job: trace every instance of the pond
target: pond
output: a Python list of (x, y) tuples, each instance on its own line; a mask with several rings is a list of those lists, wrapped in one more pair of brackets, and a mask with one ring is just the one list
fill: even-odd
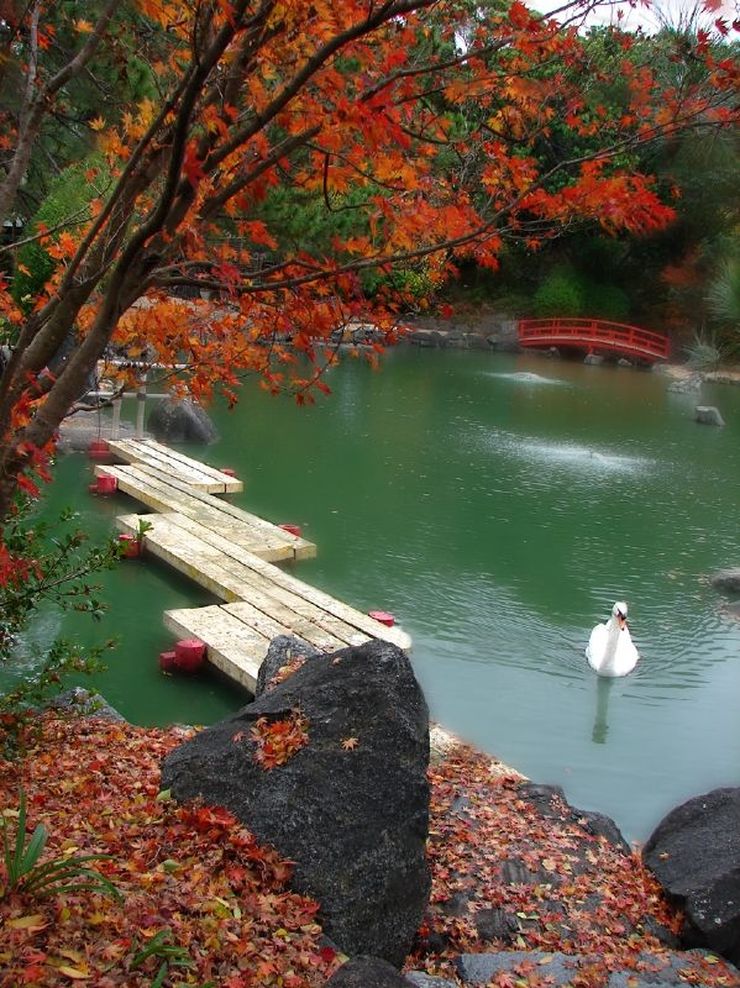
[[(740, 562), (740, 388), (705, 386), (701, 396), (673, 394), (660, 374), (609, 366), (593, 367), (531, 355), (516, 356), (397, 348), (375, 373), (364, 362), (347, 360), (328, 374), (333, 394), (307, 410), (249, 388), (235, 411), (214, 410), (222, 440), (190, 453), (217, 465), (234, 467), (247, 485), (235, 501), (274, 521), (297, 523), (318, 547), (318, 558), (296, 564), (296, 575), (363, 609), (389, 609), (414, 640), (412, 660), (435, 719), (538, 781), (562, 784), (573, 804), (612, 815), (629, 839), (643, 840), (671, 805), (715, 786), (740, 784), (740, 623), (722, 611), (722, 599), (704, 580), (708, 572)], [(112, 607), (102, 629), (46, 616), (35, 631), (38, 638), (73, 629), (91, 640), (115, 633), (122, 641), (97, 684), (128, 718), (141, 723), (210, 722), (239, 705), (244, 698), (212, 677), (186, 681), (163, 677), (157, 670), (157, 653), (170, 645), (160, 619), (164, 608), (210, 602), (209, 596), (153, 562), (125, 562), (105, 578)], [(615, 600), (629, 601), (631, 629), (642, 658), (634, 674), (616, 681), (599, 680), (585, 663), (584, 650), (592, 625), (605, 620)], [(62, 457), (52, 495), (56, 504), (75, 502), (92, 534), (103, 534), (132, 502), (87, 496), (88, 466), (82, 455)], [(728, 424), (722, 429), (693, 422), (695, 404), (718, 404)]]

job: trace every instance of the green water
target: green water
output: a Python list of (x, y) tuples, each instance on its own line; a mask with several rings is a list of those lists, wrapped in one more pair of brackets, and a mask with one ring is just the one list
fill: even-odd
[[(715, 568), (740, 564), (740, 388), (706, 387), (700, 397), (671, 394), (659, 374), (550, 361), (544, 358), (400, 349), (390, 354), (378, 374), (361, 362), (347, 361), (328, 375), (333, 395), (304, 410), (251, 389), (235, 411), (215, 410), (222, 441), (190, 454), (236, 468), (248, 486), (235, 500), (276, 522), (296, 522), (318, 546), (318, 558), (295, 565), (297, 575), (364, 609), (389, 609), (414, 639), (412, 659), (435, 719), (539, 781), (562, 784), (573, 803), (613, 815), (628, 837), (642, 840), (665, 811), (682, 799), (721, 784), (740, 784), (740, 622), (722, 615), (719, 597), (701, 578)], [(112, 607), (103, 631), (123, 640), (98, 686), (128, 718), (142, 723), (211, 722), (243, 699), (211, 678), (189, 681), (163, 677), (157, 670), (156, 655), (170, 643), (160, 621), (164, 608), (207, 602), (209, 597), (152, 562), (125, 562), (106, 578)], [(585, 663), (583, 650), (593, 623), (605, 621), (616, 598), (629, 601), (632, 633), (642, 657), (635, 674), (619, 681), (600, 681)], [(86, 492), (88, 465), (82, 456), (63, 458), (53, 494), (58, 504), (74, 500), (92, 533), (104, 532), (129, 501), (93, 499)], [(728, 425), (723, 429), (696, 425), (692, 410), (698, 402), (719, 405)]]

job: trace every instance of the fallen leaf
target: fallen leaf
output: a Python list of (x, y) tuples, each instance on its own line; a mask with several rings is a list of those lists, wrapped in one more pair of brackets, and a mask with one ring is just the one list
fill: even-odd
[(39, 930), (44, 928), (48, 925), (43, 914), (30, 914), (7, 921), (7, 926), (14, 929), (18, 929)]
[(74, 980), (88, 979), (91, 976), (89, 971), (84, 970), (65, 965), (58, 967), (58, 971), (68, 977)]

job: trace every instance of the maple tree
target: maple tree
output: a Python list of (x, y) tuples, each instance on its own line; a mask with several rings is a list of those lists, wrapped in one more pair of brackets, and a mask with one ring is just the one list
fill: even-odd
[[(577, 1), (559, 8), (565, 27), (531, 12), (520, 2), (472, 6), (452, 0), (391, 0), (378, 4), (293, 0), (214, 0), (188, 5), (176, 0), (138, 0), (133, 15), (111, 0), (80, 9), (39, 0), (24, 6), (7, 0), (0, 23), (2, 114), (0, 220), (13, 219), (34, 151), (62, 108), (70, 112), (70, 86), (110, 73), (120, 36), (148, 62), (147, 96), (123, 105), (101, 84), (98, 113), (75, 121), (76, 132), (103, 156), (105, 168), (91, 163), (85, 175), (93, 194), (84, 208), (54, 226), (27, 231), (55, 262), (52, 276), (34, 297), (17, 302), (6, 284), (0, 297), (3, 336), (10, 350), (0, 383), (0, 517), (7, 513), (19, 484), (31, 490), (51, 451), (56, 430), (111, 342), (129, 357), (183, 364), (182, 382), (197, 399), (220, 387), (232, 393), (242, 373), (257, 373), (270, 390), (291, 389), (301, 398), (313, 387), (326, 390), (314, 346), (354, 316), (372, 320), (391, 342), (395, 338), (398, 304), (386, 290), (370, 301), (362, 294), (362, 272), (422, 264), (431, 285), (468, 257), (493, 269), (505, 236), (524, 237), (530, 244), (583, 217), (610, 229), (646, 230), (666, 224), (672, 216), (646, 177), (622, 165), (627, 149), (682, 128), (724, 125), (730, 113), (719, 97), (736, 78), (732, 59), (717, 60), (700, 41), (687, 57), (703, 59), (708, 67), (700, 83), (661, 84), (647, 66), (622, 62), (627, 100), (619, 116), (588, 100), (590, 65), (575, 27), (581, 6)], [(284, 242), (262, 207), (276, 187), (321, 203), (327, 213), (357, 212), (353, 235), (333, 237), (329, 250), (309, 250)], [(545, 166), (528, 149), (558, 124), (597, 139), (584, 153)], [(220, 304), (178, 302), (171, 294), (184, 288), (213, 292)], [(70, 337), (76, 345), (56, 376), (45, 370)], [(469, 127), (465, 109), (475, 105), (482, 123)], [(465, 178), (473, 168), (478, 192), (472, 195)]]

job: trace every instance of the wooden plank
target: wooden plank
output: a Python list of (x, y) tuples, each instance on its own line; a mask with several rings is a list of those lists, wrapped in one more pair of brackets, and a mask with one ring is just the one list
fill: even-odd
[[(244, 623), (248, 624), (261, 633), (268, 634), (271, 639), (281, 634), (288, 634), (297, 636), (323, 652), (331, 652), (347, 646), (350, 642), (336, 637), (297, 615), (291, 616), (289, 624), (283, 624), (267, 616), (249, 601), (239, 601), (234, 603), (221, 605), (222, 610), (236, 617)], [(353, 644), (362, 644), (358, 641)]]
[[(315, 546), (294, 536), (275, 525), (223, 502), (211, 495), (189, 490), (186, 486), (167, 483), (135, 466), (97, 466), (95, 470), (96, 475), (108, 473), (116, 477), (120, 490), (156, 511), (168, 514), (174, 512), (194, 520), (204, 527), (222, 535), (245, 550), (269, 561), (277, 561), (296, 558), (298, 540), (304, 544), (300, 547), (305, 554), (309, 546), (315, 555)], [(222, 511), (226, 507), (232, 510)]]
[(198, 638), (207, 644), (207, 659), (219, 670), (254, 694), (259, 669), (269, 646), (269, 640), (217, 605), (205, 607), (164, 611), (164, 625), (178, 638)]
[[(203, 492), (193, 490), (176, 478), (164, 480), (159, 479), (158, 483), (164, 483), (171, 488), (189, 496), (205, 505), (233, 518), (247, 523), (272, 535), (278, 532), (282, 539), (287, 539), (294, 548), (295, 559), (312, 558), (316, 555), (316, 545), (300, 536), (295, 536), (276, 525), (233, 504), (221, 500)], [(218, 525), (213, 530), (218, 531)]]
[(192, 474), (202, 479), (207, 479), (219, 483), (225, 492), (237, 492), (243, 490), (243, 482), (217, 469), (192, 458), (167, 446), (150, 439), (117, 440), (111, 447), (114, 453), (132, 464), (146, 464), (176, 472), (185, 478)]
[[(192, 533), (223, 549), (225, 554), (230, 554), (251, 571), (266, 578), (269, 582), (300, 597), (360, 631), (368, 638), (381, 638), (392, 642), (405, 650), (411, 649), (411, 638), (398, 627), (389, 628), (376, 621), (368, 615), (307, 584), (281, 569), (263, 561), (252, 554), (239, 553), (234, 545), (229, 546), (226, 540), (214, 534), (199, 533), (189, 519), (173, 518), (173, 522), (180, 524)], [(383, 629), (383, 634), (379, 633), (379, 629)]]
[[(359, 644), (371, 638), (387, 640), (406, 650), (411, 648), (411, 638), (398, 627), (389, 628), (365, 614), (291, 576), (275, 566), (265, 562), (256, 555), (229, 543), (228, 539), (213, 539), (213, 533), (200, 531), (191, 521), (170, 514), (148, 516), (152, 528), (145, 537), (146, 549), (226, 601), (248, 600), (254, 607), (288, 627), (294, 628), (296, 634), (313, 643), (331, 636), (341, 644)], [(138, 525), (138, 515), (119, 517), (119, 526), (133, 533)]]
[[(197, 538), (169, 520), (169, 516), (162, 514), (145, 516), (152, 528), (144, 535), (145, 550), (163, 561), (225, 601), (243, 600), (244, 573), (235, 572), (227, 564), (227, 559), (219, 549)], [(119, 528), (132, 534), (136, 531), (139, 515), (119, 516), (117, 523)]]
[(243, 482), (216, 469), (184, 455), (152, 440), (116, 440), (109, 443), (110, 449), (114, 454), (128, 463), (163, 470), (168, 477), (174, 475), (198, 489), (213, 493), (226, 493), (239, 492), (244, 489)]
[(223, 482), (192, 470), (188, 470), (163, 462), (142, 461), (135, 464), (130, 464), (145, 473), (153, 476), (166, 483), (174, 479), (186, 484), (190, 489), (212, 494), (223, 494), (227, 492)]
[[(286, 590), (277, 585), (266, 576), (261, 576), (238, 560), (172, 523), (170, 515), (153, 515), (146, 518), (152, 528), (146, 533), (144, 542), (146, 550), (226, 601), (248, 601), (255, 609), (281, 623), (284, 629), (292, 630), (318, 647), (337, 648), (352, 644), (360, 644), (370, 637), (386, 637), (383, 633), (370, 636), (357, 631), (354, 625), (340, 620), (316, 605), (305, 600), (298, 594)], [(132, 533), (137, 529), (139, 519), (136, 515), (117, 518), (118, 525)], [(376, 623), (377, 629), (390, 630)]]
[[(121, 467), (111, 466), (100, 466), (95, 468), (96, 475), (107, 472), (117, 477), (120, 489), (156, 510), (166, 512), (175, 510), (218, 532), (232, 519), (255, 531), (262, 531), (266, 545), (274, 547), (284, 547), (289, 551), (269, 557), (275, 559), (300, 558), (314, 557), (316, 553), (316, 545), (304, 539), (293, 535), (278, 526), (210, 494), (195, 490), (174, 478), (163, 478), (147, 472), (136, 466)], [(253, 546), (254, 542), (250, 537), (249, 543)], [(232, 529), (230, 537), (235, 536)]]
[[(208, 518), (205, 524), (201, 522), (197, 516), (189, 517), (181, 513), (174, 512), (167, 515), (173, 524), (177, 524), (200, 539), (218, 548), (226, 555), (248, 563), (252, 555), (260, 555), (239, 540), (232, 532), (233, 525), (226, 519), (224, 524), (217, 530), (208, 523)], [(242, 551), (243, 549), (248, 555), (243, 558)], [(290, 558), (287, 554), (284, 558)]]

